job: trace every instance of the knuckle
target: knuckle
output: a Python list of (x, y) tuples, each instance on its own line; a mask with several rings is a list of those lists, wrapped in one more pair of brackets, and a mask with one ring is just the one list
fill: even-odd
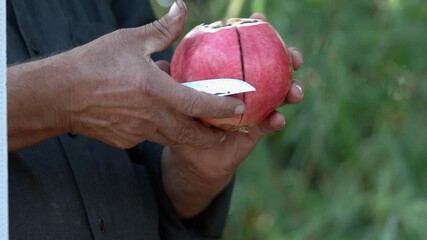
[(175, 139), (176, 144), (187, 144), (192, 143), (196, 135), (196, 130), (194, 126), (189, 125), (182, 127), (179, 131), (177, 136), (176, 137), (176, 141)]
[(172, 33), (167, 26), (167, 24), (163, 18), (158, 20), (157, 20), (148, 25), (147, 26), (149, 32), (157, 32), (163, 41), (170, 42), (174, 40), (173, 38), (173, 34)]
[(184, 99), (185, 104), (183, 105), (183, 109), (185, 113), (189, 114), (191, 116), (203, 117), (207, 111), (207, 107), (208, 107), (206, 103), (199, 93), (195, 91), (191, 93), (186, 95)]

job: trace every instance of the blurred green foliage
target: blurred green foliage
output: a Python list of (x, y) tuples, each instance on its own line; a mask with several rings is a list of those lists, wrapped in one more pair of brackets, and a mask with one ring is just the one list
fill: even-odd
[[(197, 24), (232, 16), (247, 17), (254, 11), (263, 11), (269, 20), (278, 30), (288, 46), (297, 47), (303, 53), (305, 61), (302, 69), (294, 75), (305, 84), (305, 97), (301, 105), (285, 106), (281, 110), (287, 117), (286, 128), (283, 132), (266, 137), (239, 170), (225, 238), (230, 240), (287, 239), (381, 239), (385, 240), (404, 239), (427, 239), (427, 18), (427, 0), (344, 0), (340, 1), (302, 0), (297, 1), (283, 0), (186, 0), (190, 12), (187, 31)], [(156, 8), (159, 14), (166, 9)]]

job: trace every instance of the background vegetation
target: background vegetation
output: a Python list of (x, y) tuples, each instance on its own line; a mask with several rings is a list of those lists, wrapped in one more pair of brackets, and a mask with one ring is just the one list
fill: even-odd
[[(243, 239), (255, 240), (260, 239), (385, 239), (427, 239), (427, 0), (343, 0), (339, 1), (325, 0), (210, 0), (186, 0), (189, 10), (188, 30), (202, 22), (208, 23), (225, 17), (248, 16), (254, 11), (264, 12), (283, 37), (287, 45), (299, 48), (305, 57), (303, 68), (295, 74), (305, 85), (305, 100), (297, 106), (286, 106), (281, 109), (287, 117), (287, 127), (283, 132), (266, 137), (239, 171), (225, 238), (230, 240)], [(159, 14), (166, 10), (156, 4), (168, 1), (153, 1)]]

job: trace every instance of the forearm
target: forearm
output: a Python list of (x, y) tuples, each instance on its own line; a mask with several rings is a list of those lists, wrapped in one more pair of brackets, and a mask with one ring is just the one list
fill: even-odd
[(70, 130), (69, 121), (66, 111), (70, 97), (69, 98), (70, 91), (68, 81), (71, 81), (73, 73), (72, 65), (68, 59), (66, 54), (62, 54), (51, 57), (8, 67), (7, 72), (8, 118), (8, 131), (9, 151), (13, 151), (21, 148), (26, 147), (53, 136), (59, 135)]
[(164, 148), (162, 159), (162, 178), (165, 191), (173, 205), (177, 213), (181, 219), (187, 219), (197, 215), (207, 208), (215, 197), (228, 185), (232, 178), (232, 175), (218, 179), (207, 180), (197, 174), (191, 170), (191, 166), (189, 166), (188, 171), (183, 172), (181, 167), (178, 167), (173, 165), (180, 161), (173, 161), (169, 148)]

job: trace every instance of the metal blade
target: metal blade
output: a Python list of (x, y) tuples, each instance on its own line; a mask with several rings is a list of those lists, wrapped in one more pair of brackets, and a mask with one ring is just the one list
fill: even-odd
[(254, 87), (248, 83), (242, 80), (226, 78), (218, 78), (220, 79), (215, 79), (201, 80), (184, 83), (181, 83), (188, 87), (192, 88), (196, 90), (212, 94), (219, 96), (225, 96), (248, 92), (257, 91)]

